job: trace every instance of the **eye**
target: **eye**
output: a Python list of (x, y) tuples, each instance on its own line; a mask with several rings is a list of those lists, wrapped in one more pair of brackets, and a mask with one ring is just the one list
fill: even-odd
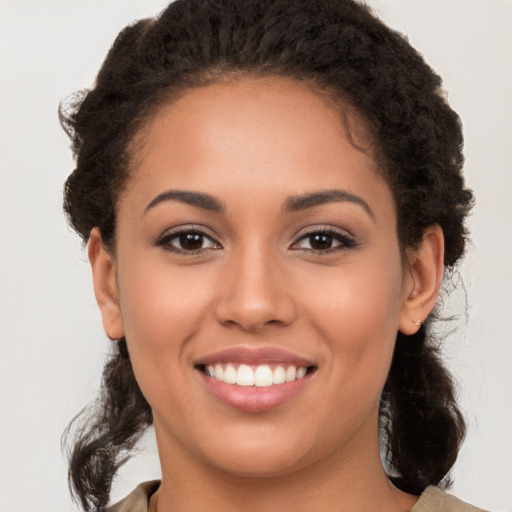
[(355, 240), (349, 235), (330, 229), (314, 229), (299, 238), (290, 248), (296, 250), (304, 250), (319, 253), (321, 254), (351, 248), (356, 246)]
[(182, 228), (167, 233), (155, 244), (173, 252), (184, 253), (196, 253), (201, 252), (207, 249), (220, 249), (221, 245), (208, 235), (202, 231), (196, 228)]

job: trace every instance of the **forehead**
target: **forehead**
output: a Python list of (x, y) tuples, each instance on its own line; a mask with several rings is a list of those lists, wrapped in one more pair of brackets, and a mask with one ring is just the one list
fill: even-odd
[(278, 77), (248, 79), (219, 83), (188, 90), (180, 98), (162, 106), (142, 130), (132, 160), (130, 188), (137, 187), (137, 195), (149, 199), (167, 188), (200, 190), (219, 196), (234, 190), (240, 195), (246, 194), (253, 195), (259, 190), (286, 191), (290, 194), (300, 194), (312, 190), (339, 188), (373, 191), (378, 195), (388, 188), (372, 155), (371, 142), (364, 119), (350, 105), (334, 100), (328, 95), (305, 83)]

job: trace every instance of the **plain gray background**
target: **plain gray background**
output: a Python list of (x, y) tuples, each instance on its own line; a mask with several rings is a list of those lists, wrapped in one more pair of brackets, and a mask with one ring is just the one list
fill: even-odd
[[(109, 342), (103, 334), (93, 294), (86, 257), (77, 238), (68, 229), (60, 209), (62, 184), (73, 167), (68, 140), (57, 123), (57, 103), (74, 91), (89, 86), (118, 30), (134, 19), (155, 14), (167, 4), (165, 0), (0, 0), (0, 471), (0, 511), (73, 511), (66, 485), (66, 463), (60, 449), (60, 436), (67, 423), (95, 394)], [(469, 502), (499, 512), (512, 511), (512, 343), (509, 326), (512, 315), (512, 182), (511, 174), (512, 76), (512, 2), (508, 0), (373, 0), (368, 2), (387, 23), (407, 34), (412, 42), (444, 79), (449, 100), (463, 119), (466, 141), (466, 178), (478, 201), (470, 222), (473, 242), (461, 271), (469, 306), (464, 312), (464, 292), (454, 293), (447, 304), (450, 310), (460, 316), (444, 329), (458, 328), (445, 342), (445, 356), (460, 385), (460, 399), (471, 429), (454, 472), (456, 483), (452, 492)], [(160, 476), (154, 442), (149, 434), (145, 451), (121, 472), (114, 489), (114, 500), (121, 497), (140, 481)]]

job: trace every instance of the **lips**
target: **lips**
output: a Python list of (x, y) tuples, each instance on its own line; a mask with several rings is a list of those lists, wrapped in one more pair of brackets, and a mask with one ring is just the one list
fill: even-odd
[(199, 372), (203, 381), (210, 392), (228, 406), (248, 412), (256, 412), (268, 410), (281, 406), (297, 395), (304, 387), (318, 367), (312, 362), (283, 350), (271, 348), (253, 350), (243, 347), (224, 350), (214, 353), (200, 359), (194, 365)]

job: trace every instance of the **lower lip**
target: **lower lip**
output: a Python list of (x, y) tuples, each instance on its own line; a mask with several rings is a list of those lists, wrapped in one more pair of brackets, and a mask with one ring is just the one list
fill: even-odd
[(249, 386), (239, 386), (235, 384), (229, 384), (209, 376), (198, 370), (204, 382), (209, 390), (221, 401), (225, 404), (233, 408), (248, 412), (260, 412), (274, 409), (285, 404), (301, 392), (310, 379), (310, 375), (308, 374), (302, 378), (294, 381), (265, 387)]

